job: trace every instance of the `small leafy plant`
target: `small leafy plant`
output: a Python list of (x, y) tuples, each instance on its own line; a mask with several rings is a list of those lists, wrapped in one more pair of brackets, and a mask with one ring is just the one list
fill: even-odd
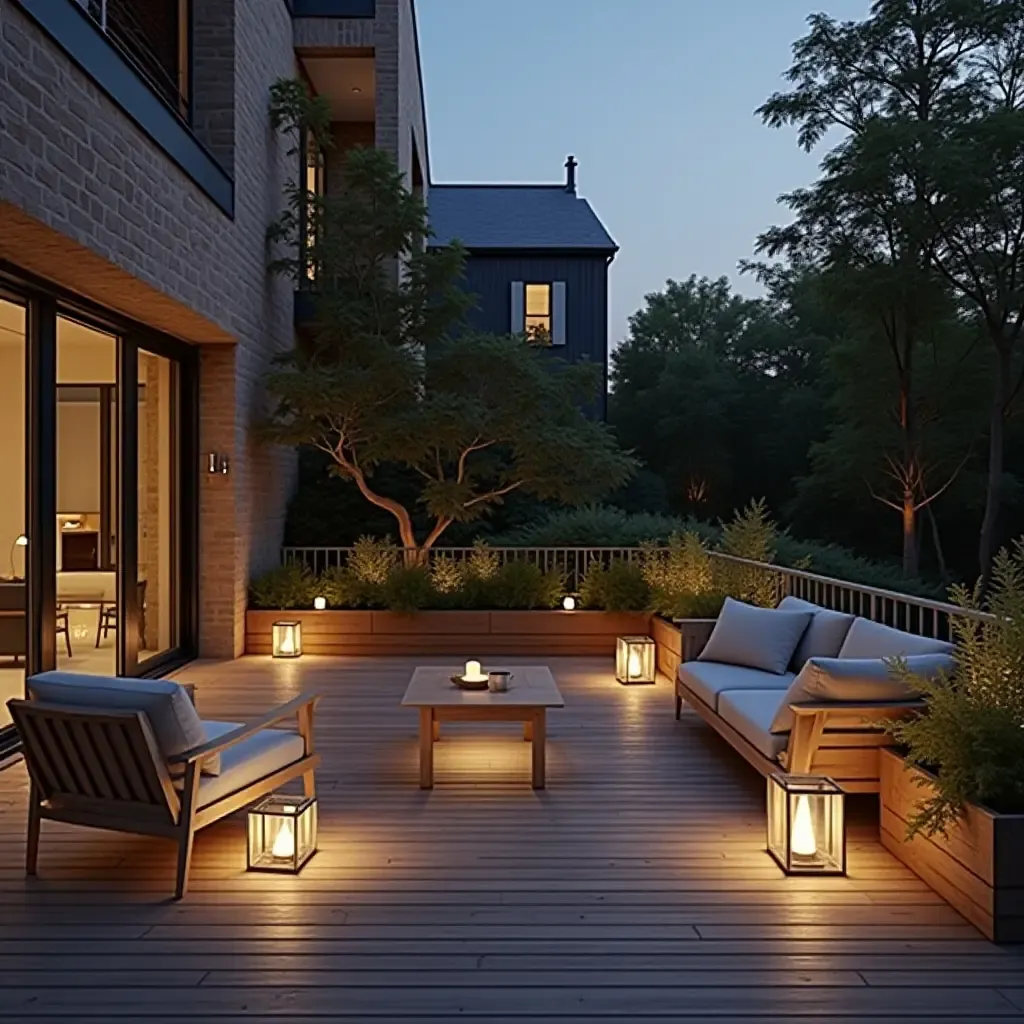
[(250, 585), (250, 603), (254, 608), (276, 609), (312, 608), (316, 580), (307, 566), (301, 563), (289, 563), (270, 570)]
[(596, 562), (588, 569), (580, 588), (580, 601), (585, 608), (621, 612), (646, 610), (651, 598), (651, 589), (645, 577), (643, 568), (639, 565), (622, 559), (615, 559), (606, 567)]
[(347, 567), (356, 578), (364, 583), (379, 585), (384, 585), (399, 563), (399, 549), (389, 540), (383, 540), (364, 535), (358, 539), (349, 555)]
[[(722, 526), (721, 553), (734, 557), (767, 565), (774, 562), (778, 544), (778, 530), (763, 499), (750, 502), (743, 510), (736, 512), (732, 521)], [(752, 566), (725, 562), (716, 566), (717, 588), (737, 599), (765, 607), (775, 607), (783, 595), (777, 574)]]
[[(934, 787), (930, 796), (922, 801), (908, 823), (908, 836), (948, 834), (968, 803), (984, 805), (999, 813), (1024, 813), (1024, 537), (994, 558), (991, 592), (985, 598), (978, 584), (971, 590), (955, 586), (951, 592), (952, 601), (969, 613), (952, 618), (951, 628), (956, 647), (954, 668), (947, 677), (929, 681), (911, 675), (904, 663), (894, 661), (893, 672), (921, 692), (927, 706), (926, 712), (910, 719), (888, 722), (886, 728), (906, 751), (906, 762), (934, 774)], [(980, 621), (976, 613), (987, 613)], [(932, 778), (921, 784), (932, 785)]]
[(499, 609), (520, 610), (547, 609), (557, 607), (561, 602), (564, 590), (563, 578), (556, 572), (545, 573), (537, 566), (525, 561), (513, 560), (502, 566), (494, 576), (484, 582), (480, 596), (485, 603), (481, 606)]

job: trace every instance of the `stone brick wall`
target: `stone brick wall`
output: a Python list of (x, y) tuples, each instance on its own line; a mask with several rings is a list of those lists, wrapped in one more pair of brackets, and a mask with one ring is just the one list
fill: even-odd
[[(249, 574), (276, 561), (287, 498), (294, 483), (294, 458), (255, 446), (249, 427), (264, 407), (258, 381), (273, 353), (292, 344), (292, 284), (267, 276), (266, 227), (280, 209), (283, 182), (292, 171), (284, 142), (271, 132), (266, 113), (270, 84), (296, 72), (290, 16), (282, 0), (197, 0), (195, 83), (217, 78), (225, 66), (224, 41), (229, 30), (234, 34), (233, 115), (225, 107), (227, 90), (219, 91), (197, 124), (209, 148), (226, 163), (233, 152), (236, 201), (235, 218), (229, 218), (27, 17), (15, 0), (0, 1), (0, 257), (189, 341), (227, 340), (234, 344), (204, 347), (201, 356), (201, 449), (229, 454), (232, 469), (228, 477), (202, 478), (200, 518), (201, 654), (229, 657), (242, 651), (245, 592)], [(198, 32), (211, 21), (221, 34), (204, 42)]]
[(407, 184), (412, 187), (413, 138), (420, 157), (425, 182), (424, 193), (426, 198), (426, 182), (429, 178), (423, 97), (420, 90), (419, 63), (412, 0), (377, 0), (375, 26), (376, 124), (376, 145), (394, 154), (407, 179)]
[(229, 174), (234, 174), (235, 156), (235, 86), (236, 52), (234, 0), (195, 0), (193, 5), (192, 128), (198, 138)]

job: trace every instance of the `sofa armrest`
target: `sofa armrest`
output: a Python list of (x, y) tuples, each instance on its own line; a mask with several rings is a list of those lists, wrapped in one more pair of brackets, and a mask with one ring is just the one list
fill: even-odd
[(312, 754), (312, 728), (313, 710), (321, 695), (308, 693), (299, 696), (256, 719), (218, 738), (193, 747), (169, 759), (171, 764), (190, 764), (226, 750), (258, 733), (292, 717), (296, 718), (300, 731), (306, 741), (306, 755)]
[(880, 731), (882, 721), (905, 717), (920, 711), (925, 706), (922, 700), (899, 702), (825, 702), (793, 704), (789, 706), (795, 717), (785, 757), (786, 770), (794, 774), (808, 774), (828, 726), (853, 732), (858, 730)]
[(865, 724), (872, 721), (904, 716), (907, 714), (923, 710), (926, 706), (925, 702), (918, 699), (913, 700), (885, 702), (861, 702), (825, 701), (810, 703), (804, 702), (796, 704), (789, 704), (789, 708), (796, 718), (820, 715), (841, 717), (845, 719), (861, 715)]

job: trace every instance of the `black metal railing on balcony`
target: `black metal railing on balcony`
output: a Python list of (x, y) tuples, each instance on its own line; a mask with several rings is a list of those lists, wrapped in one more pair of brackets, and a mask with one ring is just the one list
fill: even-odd
[(190, 0), (73, 0), (118, 50), (144, 78), (156, 94), (184, 121), (189, 121), (190, 101)]

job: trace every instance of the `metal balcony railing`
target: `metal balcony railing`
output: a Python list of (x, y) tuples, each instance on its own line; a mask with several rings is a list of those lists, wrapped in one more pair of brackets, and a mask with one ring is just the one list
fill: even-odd
[[(987, 616), (967, 612), (952, 604), (828, 577), (802, 570), (747, 560), (711, 551), (710, 557), (721, 565), (729, 565), (766, 577), (778, 597), (792, 595), (834, 610), (844, 611), (915, 634), (948, 640), (950, 636), (950, 617), (956, 615), (982, 619)], [(597, 564), (606, 566), (614, 560), (639, 561), (643, 553), (640, 547), (496, 547), (486, 549), (495, 555), (501, 564), (517, 560), (537, 565), (543, 572), (556, 571), (563, 575), (567, 592), (577, 592), (590, 566)], [(352, 547), (283, 547), (282, 563), (302, 563), (316, 574), (347, 563)], [(427, 557), (463, 560), (471, 556), (475, 549), (470, 547), (433, 548)]]
[(190, 82), (190, 28), (191, 0), (72, 0), (144, 78), (156, 94), (180, 117), (187, 122), (189, 118)]

